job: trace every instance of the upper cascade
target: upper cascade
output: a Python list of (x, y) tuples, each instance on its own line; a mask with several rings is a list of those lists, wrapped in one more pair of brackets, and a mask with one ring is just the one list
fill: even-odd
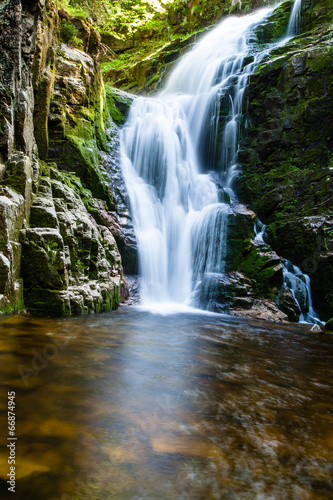
[(288, 37), (292, 37), (297, 35), (300, 33), (301, 21), (301, 10), (302, 0), (294, 0), (293, 8), (292, 9), (289, 20), (286, 36)]

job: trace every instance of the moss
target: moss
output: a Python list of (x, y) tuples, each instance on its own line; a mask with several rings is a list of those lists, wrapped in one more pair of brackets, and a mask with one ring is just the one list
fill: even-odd
[(42, 288), (34, 288), (26, 291), (25, 292), (26, 305), (31, 312), (56, 316), (60, 316), (67, 315), (71, 314), (72, 312), (69, 300), (66, 294), (63, 294), (57, 290), (54, 290)]
[(259, 25), (256, 31), (257, 38), (260, 43), (268, 43), (273, 42), (281, 38), (285, 35), (287, 28), (289, 20), (290, 13), (292, 6), (292, 1), (286, 0), (274, 10), (273, 14), (269, 17), (265, 23)]
[(23, 283), (21, 279), (16, 282), (21, 285), (16, 287), (14, 292), (11, 296), (7, 297), (1, 296), (0, 299), (0, 316), (5, 315), (12, 315), (12, 314), (24, 311), (26, 308), (24, 303), (23, 292)]
[(282, 275), (282, 268), (277, 272), (277, 262), (272, 265), (271, 255), (261, 254), (257, 247), (253, 245), (246, 259), (242, 263), (239, 270), (246, 276), (253, 281), (252, 285), (257, 296), (264, 296), (276, 300), (278, 289), (277, 287), (281, 286), (283, 280)]

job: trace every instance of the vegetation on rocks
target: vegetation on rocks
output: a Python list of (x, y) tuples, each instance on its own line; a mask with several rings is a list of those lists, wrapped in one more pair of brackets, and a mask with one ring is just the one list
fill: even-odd
[(267, 226), (268, 241), (277, 252), (297, 265), (310, 276), (315, 306), (324, 318), (330, 317), (333, 309), (332, 285), (333, 271), (331, 254), (333, 246), (332, 234), (332, 210), (333, 180), (332, 176), (333, 124), (333, 82), (331, 74), (333, 56), (331, 40), (333, 35), (331, 22), (319, 26), (312, 19), (313, 29), (305, 32), (280, 48), (273, 50), (268, 60), (262, 63), (252, 77), (246, 93), (249, 123), (247, 133), (238, 156), (243, 169), (236, 182), (237, 191), (242, 201), (248, 203)]
[[(98, 61), (100, 50), (100, 36), (87, 20), (81, 19), (70, 19), (66, 13), (59, 13), (54, 4), (33, 2), (22, 4), (13, 0), (5, 0), (0, 6), (0, 22), (4, 28), (0, 35), (0, 41), (4, 49), (0, 57), (0, 273), (0, 314), (7, 314), (25, 308), (37, 312), (60, 314), (97, 312), (115, 308), (126, 296), (126, 284), (122, 275), (122, 262), (113, 233), (117, 233), (117, 238), (120, 243), (124, 238), (117, 222), (114, 200), (107, 171), (103, 167), (103, 152), (106, 148), (106, 128), (112, 123)], [(20, 70), (20, 78), (15, 78), (17, 66)]]
[(166, 1), (162, 0), (133, 0), (117, 2), (107, 1), (103, 2), (93, 1), (57, 0), (57, 4), (68, 17), (79, 17), (92, 22), (101, 35), (102, 47), (101, 64), (104, 80), (115, 86), (135, 92), (150, 91), (156, 90), (161, 84), (165, 76), (172, 66), (172, 62), (184, 53), (185, 48), (193, 43), (203, 30), (212, 25), (222, 16), (234, 13), (246, 13), (257, 6), (275, 3), (271, 0), (206, 0), (202, 1), (196, 0), (185, 1), (181, 0)]

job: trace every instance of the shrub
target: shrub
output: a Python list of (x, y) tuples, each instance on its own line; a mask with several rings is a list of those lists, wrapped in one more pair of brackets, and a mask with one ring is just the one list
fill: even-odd
[(74, 43), (78, 32), (77, 28), (72, 24), (69, 20), (63, 19), (61, 24), (61, 28), (60, 32), (62, 40), (66, 43)]

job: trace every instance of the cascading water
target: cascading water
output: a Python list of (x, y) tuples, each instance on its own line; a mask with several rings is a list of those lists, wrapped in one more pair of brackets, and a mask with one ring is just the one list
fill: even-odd
[[(260, 56), (247, 57), (254, 46), (253, 27), (265, 18), (272, 9), (263, 9), (251, 15), (239, 18), (233, 17), (225, 20), (208, 34), (181, 62), (171, 75), (164, 91), (156, 98), (138, 98), (132, 105), (128, 119), (121, 136), (123, 172), (130, 198), (134, 225), (138, 241), (140, 270), (142, 278), (141, 295), (143, 303), (162, 302), (190, 303), (192, 292), (204, 273), (223, 273), (226, 250), (226, 220), (228, 216), (229, 206), (219, 201), (219, 192), (208, 171), (218, 168), (224, 188), (234, 197), (230, 187), (236, 168), (235, 159), (237, 150), (239, 121), (241, 116), (243, 95), (249, 76), (258, 63)], [(221, 123), (221, 101), (224, 105), (224, 123)]]
[[(303, 274), (299, 268), (286, 259), (281, 259), (283, 270), (283, 276), (284, 280), (282, 290), (283, 292), (283, 287), (287, 288), (290, 292), (297, 306), (299, 313), (299, 322), (319, 324), (324, 324), (313, 309), (312, 295), (310, 282), (310, 278), (307, 274)], [(257, 218), (255, 225), (255, 243), (262, 247), (266, 245), (265, 241), (265, 236), (266, 226)]]
[(287, 30), (287, 34), (286, 32), (287, 37), (292, 37), (299, 34), (300, 33), (301, 19), (301, 6), (302, 0), (295, 0), (293, 6), (290, 16), (288, 25)]
[[(243, 96), (249, 76), (269, 51), (275, 46), (284, 44), (299, 28), (300, 0), (295, 0), (291, 15), (286, 38), (260, 52), (254, 50), (256, 45), (255, 28), (273, 9), (264, 9), (245, 17), (230, 17), (225, 20), (201, 40), (194, 49), (183, 58), (171, 75), (164, 90), (155, 98), (138, 98), (132, 106), (126, 124), (121, 133), (122, 168), (131, 203), (133, 222), (137, 237), (141, 278), (141, 299), (144, 304), (173, 303), (190, 305), (195, 303), (203, 276), (223, 273), (225, 266), (227, 221), (230, 205), (221, 202), (221, 195), (210, 172), (217, 171), (220, 183), (232, 202), (236, 200), (231, 187), (233, 178), (237, 173), (236, 157), (239, 137), (239, 125), (242, 115)], [(259, 229), (256, 236), (263, 241), (263, 232)]]
[(299, 319), (300, 322), (323, 324), (313, 309), (311, 289), (309, 276), (302, 273), (300, 269), (287, 260), (284, 260), (283, 267), (284, 285), (288, 287), (292, 294), (298, 306), (301, 313)]

